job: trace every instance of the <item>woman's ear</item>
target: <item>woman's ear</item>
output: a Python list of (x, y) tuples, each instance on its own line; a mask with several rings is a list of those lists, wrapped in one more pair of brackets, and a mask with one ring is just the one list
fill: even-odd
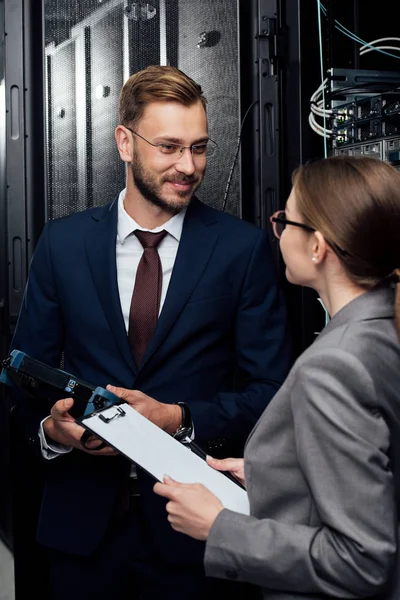
[(313, 235), (312, 244), (312, 260), (315, 265), (322, 263), (326, 257), (329, 248), (327, 243), (323, 235), (319, 231), (315, 231)]
[(122, 160), (127, 163), (132, 163), (133, 157), (132, 136), (130, 136), (128, 131), (123, 125), (118, 125), (115, 130), (115, 137), (119, 153)]

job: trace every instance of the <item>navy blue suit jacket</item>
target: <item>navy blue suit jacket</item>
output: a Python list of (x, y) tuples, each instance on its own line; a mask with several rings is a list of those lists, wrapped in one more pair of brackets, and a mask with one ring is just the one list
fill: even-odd
[[(289, 368), (290, 358), (284, 303), (277, 282), (266, 234), (260, 229), (237, 218), (217, 211), (194, 199), (187, 210), (180, 243), (166, 298), (155, 333), (139, 370), (134, 367), (119, 300), (116, 264), (117, 202), (47, 223), (36, 248), (12, 346), (52, 366), (59, 366), (63, 354), (65, 370), (96, 385), (105, 386), (110, 383), (127, 388), (138, 389), (164, 403), (183, 401), (189, 405), (198, 442), (220, 437), (239, 440), (245, 438), (285, 378)], [(96, 457), (75, 450), (46, 464), (46, 481), (38, 529), (38, 540), (49, 547), (78, 554), (90, 554), (97, 547), (108, 527), (118, 492), (129, 471), (129, 463), (122, 457)], [(144, 515), (154, 533), (155, 545), (166, 560), (182, 562), (197, 560), (196, 549), (203, 545), (173, 531), (166, 518), (165, 502), (151, 491), (154, 481), (140, 471)], [(17, 403), (17, 420), (23, 424), (32, 445), (38, 449), (38, 423), (49, 411), (35, 400), (24, 398)]]

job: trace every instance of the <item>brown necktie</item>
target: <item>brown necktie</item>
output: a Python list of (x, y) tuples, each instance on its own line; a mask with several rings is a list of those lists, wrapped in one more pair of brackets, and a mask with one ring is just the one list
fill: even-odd
[(144, 248), (143, 254), (139, 263), (130, 307), (128, 336), (130, 345), (135, 363), (138, 368), (141, 363), (148, 344), (153, 336), (159, 313), (162, 283), (162, 269), (157, 247), (167, 232), (163, 231), (156, 233), (135, 230), (135, 234)]

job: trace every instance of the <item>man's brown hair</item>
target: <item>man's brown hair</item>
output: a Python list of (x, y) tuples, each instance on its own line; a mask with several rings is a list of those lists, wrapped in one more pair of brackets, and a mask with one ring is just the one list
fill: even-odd
[(125, 126), (135, 127), (141, 118), (147, 105), (153, 102), (163, 102), (174, 101), (189, 107), (200, 100), (205, 110), (207, 101), (203, 94), (201, 86), (177, 68), (169, 66), (162, 66), (154, 65), (140, 71), (131, 76), (125, 83), (121, 91), (119, 101), (119, 123)]

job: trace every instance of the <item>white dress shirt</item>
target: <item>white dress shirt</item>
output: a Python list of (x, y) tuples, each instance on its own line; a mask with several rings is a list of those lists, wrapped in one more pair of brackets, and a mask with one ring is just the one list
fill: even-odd
[(167, 234), (157, 247), (162, 267), (162, 285), (160, 305), (160, 313), (164, 303), (177, 253), (182, 231), (186, 208), (181, 211), (162, 225), (154, 229), (150, 230), (142, 227), (135, 222), (124, 209), (123, 202), (125, 195), (125, 189), (120, 194), (118, 202), (118, 221), (116, 251), (116, 257), (118, 284), (121, 307), (127, 332), (128, 326), (130, 305), (138, 266), (143, 253), (143, 247), (134, 233), (135, 230), (148, 231), (156, 233), (166, 230)]
[[(186, 208), (183, 209), (161, 226), (150, 230), (142, 227), (125, 211), (124, 204), (126, 189), (120, 192), (118, 200), (117, 232), (116, 245), (116, 259), (117, 277), (120, 301), (126, 329), (128, 332), (130, 306), (137, 270), (143, 251), (143, 247), (134, 233), (135, 230), (148, 231), (155, 233), (165, 230), (167, 234), (160, 243), (158, 248), (162, 269), (162, 286), (160, 304), (160, 312), (161, 312), (166, 296), (181, 237)], [(43, 428), (43, 424), (47, 417), (40, 423), (39, 435), (42, 454), (46, 459), (52, 459), (69, 451), (73, 448), (52, 442), (50, 445), (47, 441)]]

